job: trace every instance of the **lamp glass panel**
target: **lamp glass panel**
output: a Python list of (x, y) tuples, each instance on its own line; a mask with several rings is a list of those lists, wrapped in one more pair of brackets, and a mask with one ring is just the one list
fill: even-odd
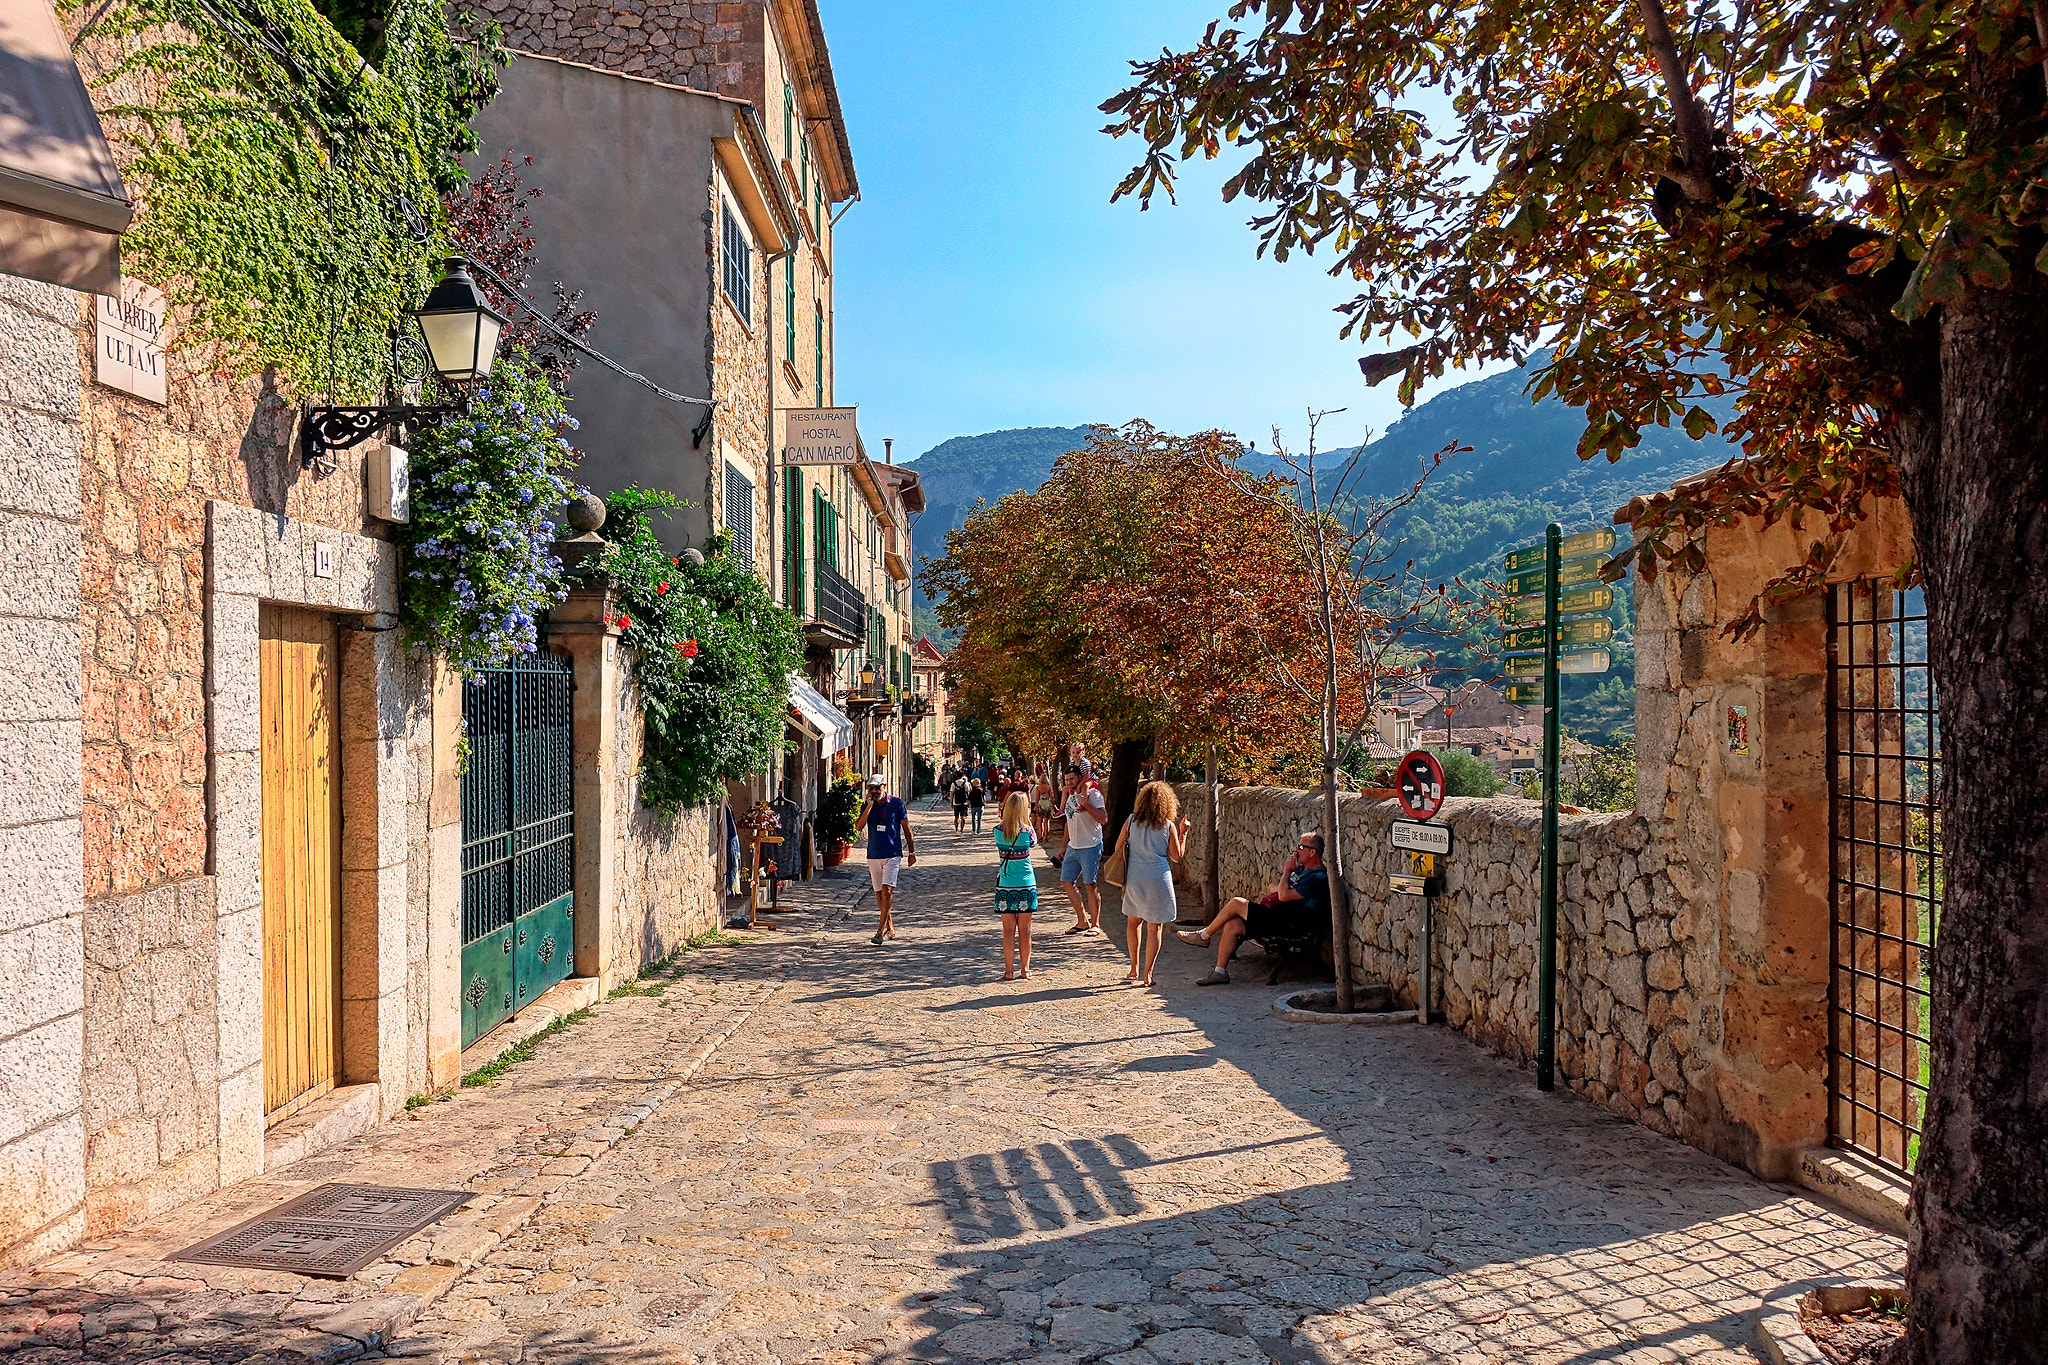
[(476, 378), (487, 377), (494, 364), (494, 359), (504, 321), (487, 311), (479, 316), (476, 343)]
[(464, 380), (476, 377), (481, 327), (488, 327), (495, 342), (496, 324), (487, 315), (466, 310), (461, 312), (419, 314), (419, 320), (434, 370), (442, 377), (454, 380)]

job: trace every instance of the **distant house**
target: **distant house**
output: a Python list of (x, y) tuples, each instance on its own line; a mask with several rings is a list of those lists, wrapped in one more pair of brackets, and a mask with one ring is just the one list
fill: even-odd
[(1417, 723), (1424, 742), (1458, 744), (1464, 731), (1538, 724), (1541, 718), (1534, 709), (1518, 706), (1507, 701), (1499, 690), (1473, 680), (1447, 694), (1437, 689), (1431, 704), (1419, 715)]

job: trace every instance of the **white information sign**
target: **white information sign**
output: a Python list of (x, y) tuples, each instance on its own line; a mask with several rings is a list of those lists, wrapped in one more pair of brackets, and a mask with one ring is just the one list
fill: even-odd
[(1391, 827), (1390, 842), (1393, 847), (1409, 850), (1439, 854), (1449, 854), (1452, 846), (1452, 831), (1446, 826), (1412, 821), (1396, 820)]
[(101, 383), (160, 405), (168, 403), (163, 351), (165, 336), (165, 295), (133, 276), (122, 276), (119, 299), (103, 295), (97, 297), (96, 322), (96, 379)]
[(783, 414), (784, 457), (787, 464), (802, 466), (849, 466), (856, 463), (859, 449), (857, 437), (856, 408), (852, 407), (786, 409)]

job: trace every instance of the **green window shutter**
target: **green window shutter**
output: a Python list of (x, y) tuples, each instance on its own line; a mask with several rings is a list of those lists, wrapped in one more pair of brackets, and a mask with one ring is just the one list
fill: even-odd
[(792, 83), (785, 82), (784, 91), (784, 155), (787, 156), (788, 150), (794, 141), (795, 101)]
[(795, 276), (796, 260), (793, 254), (785, 263), (785, 359), (793, 367), (795, 363), (798, 330), (795, 318), (797, 303), (796, 281)]
[(786, 474), (786, 503), (783, 577), (788, 608), (801, 619), (805, 614), (805, 584), (803, 570), (804, 491), (802, 467), (790, 467)]
[(814, 372), (816, 396), (814, 406), (822, 408), (824, 404), (823, 373), (824, 369), (824, 323), (821, 304), (814, 309)]

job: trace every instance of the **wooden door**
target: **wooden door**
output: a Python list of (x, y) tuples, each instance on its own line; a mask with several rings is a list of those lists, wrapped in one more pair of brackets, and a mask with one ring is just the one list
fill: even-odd
[(264, 605), (260, 617), (260, 677), (262, 793), (262, 861), (265, 1108), (272, 1124), (333, 1087), (338, 1069), (340, 1021), (340, 821), (338, 751), (338, 639), (335, 618), (312, 610)]

